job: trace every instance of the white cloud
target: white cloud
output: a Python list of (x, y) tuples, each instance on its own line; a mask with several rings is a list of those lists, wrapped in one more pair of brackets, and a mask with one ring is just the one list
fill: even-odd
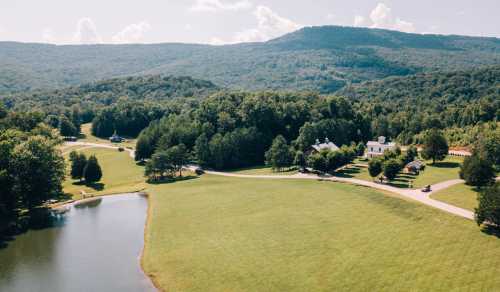
[(257, 18), (258, 27), (239, 32), (235, 35), (233, 42), (246, 42), (265, 41), (296, 30), (302, 27), (301, 25), (279, 15), (266, 6), (258, 6), (253, 14)]
[(188, 31), (192, 31), (193, 30), (193, 26), (190, 24), (186, 24), (184, 27), (185, 30)]
[(88, 18), (83, 18), (78, 21), (76, 31), (73, 36), (73, 42), (80, 44), (92, 44), (101, 43), (102, 40), (97, 31), (96, 25), (94, 23), (92, 19)]
[(331, 20), (336, 18), (337, 16), (336, 14), (332, 13), (328, 13), (326, 17), (328, 20)]
[(365, 17), (360, 15), (356, 15), (354, 19), (354, 26), (362, 27), (360, 26), (375, 28), (397, 30), (405, 32), (414, 32), (415, 30), (413, 23), (403, 20), (397, 17), (395, 18), (392, 13), (392, 9), (383, 3), (378, 3), (377, 5), (371, 12), (368, 19)]
[(145, 21), (141, 21), (143, 22), (128, 25), (121, 31), (116, 34), (112, 37), (112, 42), (117, 44), (132, 43), (138, 43), (143, 42), (144, 34), (151, 29), (151, 25)]
[(371, 27), (373, 28), (377, 28), (390, 29), (397, 30), (405, 32), (414, 32), (415, 30), (414, 26), (411, 22), (405, 21), (399, 18), (394, 19), (391, 8), (383, 3), (378, 3), (376, 7), (372, 10), (370, 14), (370, 18), (373, 23)]
[(366, 26), (366, 18), (362, 16), (358, 15), (357, 14), (354, 18), (354, 26), (359, 27)]
[(212, 37), (209, 42), (210, 45), (214, 45), (217, 46), (226, 44), (226, 42), (225, 42), (221, 39), (216, 37)]
[(205, 12), (209, 12), (226, 11), (236, 11), (249, 9), (254, 5), (248, 0), (241, 0), (234, 2), (219, 0), (196, 0), (193, 6), (189, 7), (191, 11)]
[(56, 38), (55, 38), (53, 30), (50, 28), (45, 28), (42, 32), (42, 39), (44, 43), (49, 43), (53, 44), (57, 42)]

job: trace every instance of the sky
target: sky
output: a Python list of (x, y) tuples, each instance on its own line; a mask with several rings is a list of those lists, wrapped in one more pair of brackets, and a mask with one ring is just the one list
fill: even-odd
[(306, 26), (329, 25), (338, 25), (383, 28), (408, 32), (500, 37), (500, 0), (314, 0), (114, 0), (0, 0), (0, 41), (38, 42), (60, 44), (127, 43), (159, 43), (168, 42), (201, 43), (218, 45), (243, 42), (264, 41), (280, 36)]

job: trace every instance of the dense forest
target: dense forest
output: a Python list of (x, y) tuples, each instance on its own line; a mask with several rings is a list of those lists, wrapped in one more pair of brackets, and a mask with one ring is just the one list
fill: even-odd
[(13, 234), (21, 231), (29, 227), (38, 227), (45, 222), (42, 218), (47, 215), (47, 211), (44, 207), (46, 202), (51, 199), (58, 198), (62, 193), (62, 183), (64, 179), (65, 171), (64, 160), (58, 147), (62, 142), (59, 135), (53, 128), (42, 123), (44, 115), (40, 113), (22, 113), (9, 111), (0, 105), (0, 240), (4, 234)]
[[(172, 112), (178, 112), (183, 105), (195, 102), (219, 90), (213, 83), (188, 77), (154, 76), (119, 78), (91, 83), (64, 89), (18, 93), (0, 96), (0, 103), (17, 112), (26, 112), (39, 111), (45, 113), (45, 123), (61, 130), (62, 136), (78, 136), (81, 124), (90, 122), (94, 120), (94, 133), (101, 137), (108, 137), (116, 131), (119, 135), (135, 136), (152, 121)], [(179, 103), (177, 99), (183, 99)]]
[[(500, 118), (500, 65), (485, 68), (463, 71), (420, 74), (404, 77), (393, 77), (376, 81), (370, 81), (355, 85), (350, 85), (336, 93), (345, 96), (354, 101), (372, 122), (372, 130), (375, 135), (382, 135), (395, 138), (402, 143), (407, 144), (419, 142), (416, 135), (431, 128), (447, 129), (448, 137), (455, 145), (469, 145), (475, 132), (479, 131), (484, 128), (496, 128), (496, 123)], [(491, 125), (481, 125), (489, 122)], [(455, 135), (458, 131), (461, 135)]]
[(0, 93), (31, 91), (37, 89), (63, 88), (104, 79), (134, 75), (155, 74), (185, 76), (209, 80), (221, 86), (233, 89), (256, 90), (314, 90), (323, 93), (332, 93), (348, 83), (437, 70), (450, 71), (500, 63), (500, 39), (493, 38), (411, 34), (388, 30), (331, 26), (308, 27), (268, 42), (220, 46), (185, 44), (115, 45), (59, 46), (43, 44), (28, 44), (8, 42), (0, 42)]
[(193, 159), (204, 165), (220, 169), (242, 167), (264, 163), (265, 153), (276, 136), (281, 135), (286, 141), (291, 142), (295, 150), (308, 151), (318, 138), (330, 137), (338, 145), (348, 145), (352, 142), (365, 141), (371, 137), (369, 121), (354, 111), (350, 102), (344, 98), (334, 97), (322, 97), (316, 94), (267, 92), (257, 93), (231, 92), (220, 92), (204, 100), (195, 106), (178, 114), (169, 115), (153, 123), (141, 133), (138, 140), (136, 157), (138, 160), (148, 158), (156, 151), (182, 144), (193, 154)]

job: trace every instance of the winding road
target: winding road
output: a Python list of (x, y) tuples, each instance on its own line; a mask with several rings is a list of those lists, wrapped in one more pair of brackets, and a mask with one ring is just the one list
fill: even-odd
[[(436, 192), (464, 182), (463, 180), (457, 179), (441, 182), (431, 186), (432, 192), (423, 192), (418, 189), (404, 189), (374, 182), (351, 178), (346, 178), (331, 176), (320, 176), (312, 174), (303, 174), (301, 173), (293, 175), (247, 175), (224, 172), (212, 171), (204, 171), (208, 174), (228, 177), (266, 179), (303, 179), (320, 180), (346, 183), (373, 188), (394, 193), (407, 198), (417, 201), (421, 203), (470, 220), (474, 220), (474, 212), (461, 208), (430, 198), (431, 195)], [(107, 144), (92, 143), (84, 142), (66, 142), (65, 146), (81, 146), (85, 148), (91, 148), (95, 147), (113, 149), (118, 149), (119, 147)], [(129, 154), (130, 158), (135, 158), (135, 151), (132, 149), (124, 148)], [(194, 170), (197, 166), (188, 166), (187, 169)]]

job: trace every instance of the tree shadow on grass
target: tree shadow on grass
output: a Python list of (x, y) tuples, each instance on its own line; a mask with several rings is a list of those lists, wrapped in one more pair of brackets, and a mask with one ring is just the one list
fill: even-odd
[(337, 177), (348, 178), (354, 178), (355, 176), (355, 174), (359, 174), (361, 171), (361, 169), (360, 168), (355, 166), (356, 167), (351, 167), (345, 168), (342, 170), (333, 174), (333, 175)]
[(90, 184), (86, 184), (86, 186), (91, 188), (97, 191), (102, 191), (104, 189), (105, 185), (106, 184), (100, 183), (92, 183)]
[(493, 226), (489, 225), (484, 227), (480, 230), (484, 233), (491, 236), (494, 236), (500, 239), (500, 227), (496, 226)]
[(435, 162), (434, 164), (430, 164), (428, 165), (434, 167), (439, 168), (458, 168), (460, 165), (460, 163), (456, 162)]
[(195, 179), (198, 179), (199, 177), (200, 176), (195, 176), (189, 175), (187, 176), (178, 177), (170, 178), (166, 178), (159, 180), (161, 179), (156, 180), (152, 180), (148, 179), (146, 183), (154, 185), (169, 184), (184, 181)]

